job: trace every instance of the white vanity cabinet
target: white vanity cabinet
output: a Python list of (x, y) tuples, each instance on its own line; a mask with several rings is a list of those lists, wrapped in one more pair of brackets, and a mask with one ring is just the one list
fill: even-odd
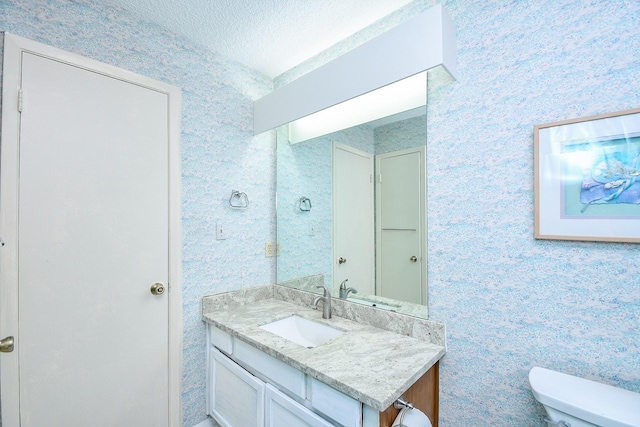
[(281, 361), (239, 340), (211, 325), (208, 325), (208, 353), (207, 398), (208, 413), (223, 427), (330, 427), (338, 426), (349, 427), (362, 427), (362, 403), (310, 377)]
[[(439, 361), (446, 353), (444, 324), (358, 305), (363, 311), (345, 311), (349, 318), (336, 316), (330, 321), (320, 320), (320, 313), (298, 302), (311, 300), (316, 294), (273, 285), (203, 297), (203, 319), (207, 325), (207, 412), (225, 427), (279, 426), (392, 427), (400, 411), (393, 404), (400, 396), (429, 417), (432, 427), (438, 427), (439, 409)], [(299, 316), (344, 331), (342, 335), (312, 348), (306, 348), (282, 339), (261, 327), (293, 315)], [(393, 330), (401, 325), (416, 333), (415, 337), (359, 321), (360, 315), (376, 324), (394, 324)], [(233, 417), (239, 417), (242, 421), (231, 423)], [(235, 372), (236, 378), (227, 378)]]

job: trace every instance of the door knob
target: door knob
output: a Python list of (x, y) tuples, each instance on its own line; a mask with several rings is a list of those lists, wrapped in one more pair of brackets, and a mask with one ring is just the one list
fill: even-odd
[(164, 285), (161, 283), (155, 283), (151, 286), (150, 290), (153, 295), (160, 295), (164, 293), (165, 289)]
[(412, 262), (417, 262), (417, 258), (414, 254), (414, 256), (411, 256), (410, 259)]
[(10, 336), (0, 340), (0, 352), (12, 352), (14, 349), (14, 336)]
[(338, 259), (338, 263), (341, 264), (343, 264), (347, 262), (347, 260), (345, 258), (341, 257)]

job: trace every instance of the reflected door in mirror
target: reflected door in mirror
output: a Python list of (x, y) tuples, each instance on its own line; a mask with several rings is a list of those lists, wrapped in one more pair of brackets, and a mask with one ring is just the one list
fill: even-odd
[(422, 278), (422, 266), (421, 233), (423, 228), (421, 210), (423, 151), (420, 147), (383, 154), (376, 156), (378, 213), (378, 245), (377, 249), (378, 267), (378, 294), (385, 297), (418, 304), (424, 304), (426, 299)]
[(373, 155), (358, 150), (338, 143), (333, 143), (333, 167), (334, 241), (333, 286), (337, 290), (341, 282), (348, 278), (350, 287), (354, 287), (359, 293), (374, 294), (374, 249), (373, 196)]

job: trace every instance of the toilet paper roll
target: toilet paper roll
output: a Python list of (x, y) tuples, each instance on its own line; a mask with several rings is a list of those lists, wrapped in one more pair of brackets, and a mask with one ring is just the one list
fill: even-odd
[(403, 408), (398, 415), (391, 427), (433, 427), (429, 419), (421, 410), (415, 409)]

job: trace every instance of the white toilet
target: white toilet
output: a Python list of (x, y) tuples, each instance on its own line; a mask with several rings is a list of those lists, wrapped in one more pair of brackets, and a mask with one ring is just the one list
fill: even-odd
[(640, 394), (608, 385), (538, 367), (533, 367), (528, 375), (533, 394), (537, 401), (543, 404), (550, 420), (549, 425), (561, 427), (591, 427), (595, 426), (606, 427), (640, 427)]

